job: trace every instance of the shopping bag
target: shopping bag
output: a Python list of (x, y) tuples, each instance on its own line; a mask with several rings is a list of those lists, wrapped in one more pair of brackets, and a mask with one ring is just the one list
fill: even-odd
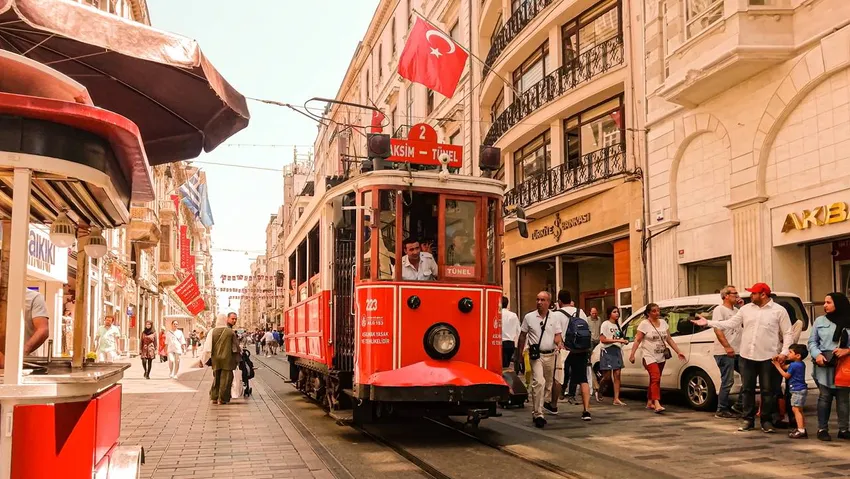
[(838, 363), (835, 369), (835, 375), (834, 382), (835, 386), (840, 387), (850, 387), (850, 356), (842, 356), (838, 361)]
[(234, 373), (234, 377), (232, 382), (231, 393), (231, 397), (235, 399), (243, 397), (244, 389), (244, 384), (243, 384), (241, 371), (238, 368)]

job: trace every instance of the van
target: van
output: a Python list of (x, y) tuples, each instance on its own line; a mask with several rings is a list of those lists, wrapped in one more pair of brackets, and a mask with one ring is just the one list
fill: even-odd
[[(715, 335), (712, 328), (695, 326), (691, 321), (697, 313), (710, 320), (713, 311), (722, 301), (719, 294), (675, 298), (657, 302), (661, 309), (662, 318), (667, 322), (671, 336), (687, 358), (683, 362), (675, 354), (666, 362), (661, 379), (661, 389), (681, 392), (691, 407), (698, 410), (709, 410), (715, 407), (721, 381), (720, 372), (712, 352)], [(634, 365), (628, 361), (639, 324), (645, 319), (645, 306), (627, 318), (619, 320), (620, 327), (630, 344), (623, 346), (624, 368), (621, 372), (621, 386), (625, 388), (647, 389), (648, 385), (648, 375), (642, 365), (642, 351), (637, 351)], [(787, 309), (792, 324), (802, 321), (802, 332), (798, 342), (805, 344), (808, 338), (810, 319), (799, 296), (793, 293), (772, 293), (772, 299)], [(601, 344), (592, 351), (591, 362), (593, 369), (597, 372), (601, 348)], [(733, 395), (739, 391), (741, 384), (739, 375), (735, 372), (735, 383), (732, 389)], [(749, 293), (741, 291), (741, 299), (746, 303), (750, 302)]]

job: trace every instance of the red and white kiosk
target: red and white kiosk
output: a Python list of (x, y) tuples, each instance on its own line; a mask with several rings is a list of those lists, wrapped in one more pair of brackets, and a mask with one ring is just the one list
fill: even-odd
[[(86, 306), (89, 287), (89, 257), (100, 257), (107, 251), (101, 231), (128, 223), (130, 201), (146, 202), (155, 199), (150, 166), (192, 158), (204, 150), (209, 151), (247, 125), (249, 116), (244, 98), (224, 81), (192, 41), (89, 9), (73, 2), (54, 0), (0, 0), (0, 133), (0, 220), (3, 226), (0, 262), (0, 399), (0, 479), (83, 478), (112, 478), (138, 477), (143, 452), (140, 445), (119, 444), (121, 417), (121, 379), (129, 364), (85, 362), (85, 337), (90, 318)], [(49, 241), (56, 246), (77, 248), (72, 358), (25, 356), (25, 293), (28, 287), (41, 287), (28, 270), (31, 225), (49, 225)], [(45, 282), (44, 291), (50, 297), (50, 289)], [(61, 310), (52, 321), (61, 321)]]

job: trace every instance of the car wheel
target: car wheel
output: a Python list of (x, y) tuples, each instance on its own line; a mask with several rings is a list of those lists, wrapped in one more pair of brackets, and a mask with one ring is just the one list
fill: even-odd
[(700, 369), (693, 369), (687, 374), (683, 384), (683, 389), (688, 403), (693, 409), (702, 410), (710, 410), (714, 405), (716, 401), (716, 389), (711, 379), (707, 373)]

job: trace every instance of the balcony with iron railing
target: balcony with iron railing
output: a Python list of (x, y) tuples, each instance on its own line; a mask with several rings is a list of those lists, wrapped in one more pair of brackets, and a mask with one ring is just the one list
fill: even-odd
[(491, 39), (491, 45), (485, 61), (484, 75), (486, 76), (491, 69), (486, 66), (492, 66), (505, 49), (525, 28), (541, 12), (553, 2), (553, 0), (528, 0), (520, 6)]
[(163, 199), (159, 201), (159, 216), (160, 220), (164, 223), (169, 222), (176, 218), (177, 212), (174, 201), (170, 199)]
[(520, 206), (526, 208), (537, 203), (626, 172), (626, 148), (624, 143), (619, 143), (582, 155), (577, 163), (569, 161), (553, 167), (540, 174), (530, 177), (505, 193), (503, 201), (505, 208), (512, 206)]
[(501, 112), (490, 127), (483, 143), (490, 146), (494, 145), (508, 130), (550, 102), (572, 90), (578, 86), (604, 74), (615, 67), (624, 63), (623, 37), (618, 35), (600, 43), (579, 55), (572, 61), (549, 74), (533, 85)]

